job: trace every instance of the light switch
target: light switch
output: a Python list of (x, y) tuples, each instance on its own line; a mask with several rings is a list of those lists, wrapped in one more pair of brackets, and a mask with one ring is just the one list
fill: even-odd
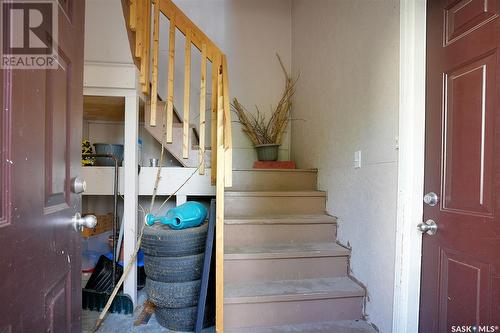
[(354, 168), (361, 168), (361, 162), (362, 156), (361, 151), (356, 151), (354, 154)]

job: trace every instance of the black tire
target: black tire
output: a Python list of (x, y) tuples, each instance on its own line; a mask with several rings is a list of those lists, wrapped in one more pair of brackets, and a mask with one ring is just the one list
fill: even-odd
[[(197, 305), (192, 307), (180, 308), (179, 309), (163, 308), (157, 307), (155, 310), (156, 319), (160, 325), (168, 329), (175, 331), (193, 331), (195, 327), (197, 315)], [(211, 312), (210, 309), (206, 308), (204, 321), (203, 328), (209, 327), (214, 325), (214, 318), (209, 313)]]
[(165, 225), (157, 223), (152, 226), (145, 226), (144, 232), (142, 238), (142, 245), (141, 247), (145, 254), (152, 256), (170, 257), (187, 256), (201, 253), (205, 250), (205, 246), (208, 226), (207, 222), (198, 227), (178, 230), (172, 229)]
[(201, 285), (201, 280), (190, 281), (188, 282), (173, 283), (159, 282), (146, 278), (146, 291), (148, 295), (148, 299), (158, 307), (179, 308), (191, 307), (198, 303)]
[(196, 280), (200, 279), (203, 268), (204, 253), (181, 257), (161, 257), (146, 255), (144, 257), (144, 266), (147, 277), (153, 280), (161, 282), (183, 282)]

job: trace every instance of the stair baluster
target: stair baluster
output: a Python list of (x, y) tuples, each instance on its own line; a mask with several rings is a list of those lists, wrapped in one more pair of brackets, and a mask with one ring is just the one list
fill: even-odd
[(189, 124), (190, 108), (190, 87), (191, 65), (191, 31), (189, 28), (186, 32), (185, 53), (185, 63), (184, 74), (185, 72), (184, 81), (184, 99), (183, 128), (184, 132), (183, 135), (183, 158), (185, 159), (189, 158), (189, 130), (190, 122)]
[(205, 43), (203, 43), (202, 46), (201, 72), (200, 93), (200, 110), (199, 123), (199, 152), (200, 170), (200, 174), (203, 175), (205, 174), (206, 157), (205, 156), (205, 130), (206, 108), (206, 82), (207, 60), (207, 47)]
[(175, 61), (174, 63), (175, 55), (175, 34), (176, 30), (175, 21), (175, 16), (169, 17), (170, 21), (169, 36), (169, 49), (168, 70), (167, 103), (167, 118), (166, 141), (168, 143), (173, 143), (173, 112), (174, 90), (174, 81)]
[[(159, 40), (159, 23), (160, 19), (159, 14), (160, 13), (159, 6), (159, 0), (154, 0), (154, 17), (153, 40), (153, 57), (152, 82), (151, 101), (151, 105), (150, 126), (156, 126), (156, 115), (158, 95), (158, 74)], [(149, 59), (145, 60), (149, 62)]]

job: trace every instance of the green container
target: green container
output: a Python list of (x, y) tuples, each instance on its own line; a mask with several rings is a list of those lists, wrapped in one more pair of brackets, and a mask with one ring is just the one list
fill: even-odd
[(279, 144), (263, 144), (259, 145), (255, 145), (256, 151), (257, 149), (258, 160), (261, 161), (274, 161), (278, 160), (278, 156)]

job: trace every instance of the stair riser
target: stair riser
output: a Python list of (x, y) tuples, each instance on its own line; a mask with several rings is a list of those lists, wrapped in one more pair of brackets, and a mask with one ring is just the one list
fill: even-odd
[(347, 275), (347, 257), (322, 257), (318, 258), (302, 258), (280, 259), (257, 259), (235, 260), (225, 260), (224, 267), (224, 278), (226, 283), (237, 282), (244, 282), (267, 281), (318, 278), (339, 277)]
[(233, 185), (231, 190), (252, 191), (305, 191), (316, 190), (317, 174), (316, 172), (304, 171), (262, 171), (264, 170), (254, 171), (249, 170), (241, 171), (235, 170), (233, 173)]
[(300, 243), (325, 242), (334, 242), (336, 233), (336, 224), (330, 224), (294, 225), (252, 224), (225, 224), (225, 244), (229, 246), (246, 245), (281, 244)]
[(264, 196), (246, 197), (226, 196), (225, 201), (225, 214), (230, 215), (242, 215), (277, 214), (320, 214), (325, 212), (326, 198), (321, 196), (315, 197), (288, 197), (290, 196), (276, 197)]
[(362, 315), (363, 297), (350, 297), (348, 298), (327, 299), (321, 300), (295, 301), (286, 302), (235, 304), (224, 304), (224, 325), (226, 329), (242, 327), (254, 327), (305, 323), (318, 321), (349, 320), (361, 319)]

